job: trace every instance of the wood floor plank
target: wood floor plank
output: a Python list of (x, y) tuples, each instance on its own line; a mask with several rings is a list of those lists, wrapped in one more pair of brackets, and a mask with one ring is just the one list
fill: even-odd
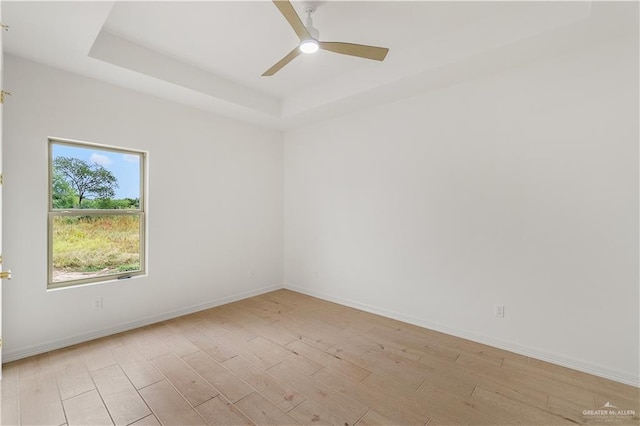
[(478, 382), (475, 377), (471, 376), (449, 368), (449, 369), (429, 371), (425, 380), (417, 391), (419, 393), (422, 391), (430, 389), (437, 389), (454, 395), (462, 398), (466, 398), (470, 397)]
[(113, 365), (98, 370), (94, 370), (91, 375), (102, 398), (116, 426), (124, 426), (130, 424), (147, 416), (152, 413), (146, 404), (119, 365)]
[(247, 328), (236, 322), (228, 318), (223, 306), (218, 308), (221, 313), (220, 317), (222, 321), (220, 325), (230, 333), (235, 338), (246, 340), (254, 339), (259, 336)]
[(333, 329), (337, 332), (352, 326), (354, 321), (353, 311), (349, 308), (328, 302), (329, 303), (319, 304), (311, 311), (311, 318), (316, 321), (320, 322)]
[[(453, 382), (467, 382), (469, 386), (477, 385), (508, 399), (505, 401), (514, 400), (517, 402), (523, 402), (529, 405), (546, 411), (548, 394), (541, 390), (543, 386), (538, 387), (536, 386), (532, 387), (527, 385), (526, 381), (522, 381), (522, 377), (517, 380), (513, 379), (511, 372), (506, 375), (494, 366), (495, 364), (483, 358), (471, 357), (473, 362), (465, 363), (463, 367), (457, 367), (446, 374), (442, 372), (447, 377), (451, 378)], [(432, 398), (434, 389), (439, 389), (436, 387), (425, 386), (418, 391), (419, 394), (423, 394), (427, 397)], [(447, 419), (446, 415), (439, 417), (440, 422)], [(468, 354), (463, 354), (462, 359), (469, 358)], [(442, 389), (449, 390), (448, 386), (444, 385)], [(540, 378), (529, 378), (537, 382)], [(479, 407), (476, 399), (474, 403)], [(514, 423), (518, 420), (510, 420)]]
[(472, 401), (468, 398), (461, 398), (455, 397), (435, 389), (420, 394), (424, 408), (432, 420), (428, 424), (444, 424), (455, 425), (459, 424), (500, 425), (528, 424), (525, 422), (519, 422), (517, 418), (512, 416), (507, 412), (496, 406), (483, 404)]
[(305, 375), (309, 376), (320, 370), (324, 366), (294, 351), (288, 350), (285, 355), (283, 355), (281, 359), (281, 363), (286, 365), (291, 368)]
[(405, 338), (414, 337), (418, 339), (425, 340), (430, 348), (437, 350), (453, 351), (473, 357), (482, 359), (499, 367), (505, 358), (509, 358), (521, 360), (526, 360), (527, 357), (500, 349), (435, 331), (408, 324), (399, 323), (399, 327), (405, 332)]
[(138, 389), (142, 388), (159, 381), (164, 378), (157, 369), (132, 345), (126, 345), (113, 351), (114, 355), (120, 366), (134, 386)]
[(277, 322), (266, 325), (258, 325), (253, 329), (262, 336), (267, 338), (283, 346), (284, 346), (293, 341), (297, 340), (297, 337)]
[[(569, 399), (573, 402), (588, 407), (595, 407), (595, 395), (592, 391), (573, 385), (547, 377), (514, 371), (512, 371), (507, 382), (509, 386), (522, 389), (533, 390), (552, 396)], [(473, 374), (482, 374), (474, 370), (473, 370)]]
[(299, 424), (295, 419), (276, 406), (263, 396), (257, 393), (253, 393), (235, 404), (235, 406), (245, 414), (251, 421), (257, 425), (292, 425)]
[(280, 345), (284, 346), (291, 342), (297, 340), (297, 337), (291, 333), (283, 327), (277, 322), (265, 323), (253, 324), (250, 329), (257, 334), (274, 342)]
[(488, 391), (494, 392), (505, 397), (518, 401), (523, 402), (529, 405), (542, 409), (547, 409), (549, 396), (547, 393), (532, 389), (523, 386), (517, 385), (510, 381), (497, 381), (481, 378), (476, 381), (477, 385)]
[(21, 369), (19, 373), (19, 397), (20, 419), (23, 425), (60, 425), (66, 423), (66, 419), (64, 414), (61, 400), (58, 391), (54, 371), (39, 370), (31, 374), (24, 374), (25, 370)]
[(183, 336), (174, 332), (174, 330), (162, 323), (160, 326), (153, 330), (153, 334), (159, 339), (173, 352), (180, 357), (196, 352), (200, 349)]
[(326, 368), (324, 368), (313, 375), (316, 380), (339, 391), (343, 394), (347, 395), (363, 405), (376, 410), (395, 424), (423, 424), (430, 419), (428, 415), (413, 412), (403, 407), (404, 395), (398, 395), (376, 387), (368, 385), (350, 378)]
[(190, 405), (166, 380), (163, 380), (144, 388), (139, 391), (142, 396), (159, 421), (164, 425), (171, 425), (196, 426), (206, 424), (205, 420), (193, 409)]
[[(490, 374), (479, 374), (472, 368), (456, 366), (454, 368), (440, 369), (436, 369), (428, 374), (428, 376), (418, 393), (435, 389), (446, 393), (450, 393), (458, 397), (466, 398), (470, 397), (476, 386), (480, 385), (486, 389), (498, 392), (515, 399), (525, 399), (539, 407), (546, 407), (548, 395), (535, 389), (532, 389), (517, 382), (499, 377), (495, 377)], [(478, 365), (484, 365), (481, 359)], [(489, 368), (494, 368), (490, 364)]]
[(95, 388), (94, 384), (90, 376), (86, 366), (79, 356), (70, 356), (63, 361), (56, 371), (56, 377), (60, 395), (63, 400), (79, 395)]
[(20, 425), (19, 399), (16, 395), (12, 397), (3, 398), (0, 407), (0, 424), (9, 426), (10, 425)]
[(363, 417), (357, 424), (359, 426), (386, 426), (394, 424), (394, 422), (378, 413), (376, 411), (370, 410)]
[(465, 354), (461, 354), (454, 363), (454, 369), (459, 369), (466, 373), (470, 373), (481, 377), (485, 377), (494, 380), (506, 380), (511, 376), (511, 372), (494, 363), (493, 360), (474, 357)]
[(83, 345), (81, 353), (88, 370), (91, 371), (106, 367), (118, 363), (112, 353), (113, 347), (108, 341), (100, 340), (96, 340)]
[[(385, 389), (385, 394), (390, 394), (394, 395), (391, 399), (396, 407), (422, 416), (430, 417), (433, 413), (429, 408), (429, 397), (425, 397), (426, 393), (423, 391), (420, 393), (416, 392), (411, 384), (393, 380), (389, 380), (384, 376), (377, 373), (373, 373), (362, 380), (362, 384), (373, 390), (380, 389)], [(445, 395), (446, 393), (437, 388), (438, 395)], [(460, 398), (456, 398), (452, 395), (449, 395), (450, 398), (460, 400)]]
[(153, 414), (152, 414), (148, 416), (131, 424), (131, 426), (161, 426), (160, 423)]
[(89, 391), (95, 387), (85, 363), (83, 356), (84, 348), (78, 347), (64, 349), (60, 349), (49, 354), (49, 359), (52, 367), (55, 372), (57, 382), (60, 393), (60, 397), (64, 400)]
[(254, 391), (250, 386), (222, 366), (206, 353), (200, 351), (193, 354), (182, 357), (184, 361), (212, 386), (226, 398), (233, 403), (245, 397)]
[(280, 362), (286, 363), (290, 367), (306, 375), (311, 375), (323, 367), (322, 365), (290, 349), (277, 344), (267, 339), (260, 337), (246, 342), (252, 347), (264, 356), (269, 358), (274, 365)]
[(0, 382), (0, 424), (5, 425), (20, 425), (19, 394), (18, 369), (17, 363), (10, 363), (3, 366), (2, 379)]
[(278, 295), (272, 292), (261, 295), (251, 299), (251, 302), (255, 303), (256, 307), (262, 310), (279, 314), (286, 313), (292, 311), (299, 302), (295, 296), (288, 299), (281, 296), (286, 293), (282, 292)]
[(158, 336), (154, 333), (154, 329), (158, 325), (152, 325), (137, 329), (129, 333), (128, 332), (124, 338), (126, 343), (130, 344), (147, 359), (150, 360), (167, 353), (171, 352), (168, 346), (166, 346)]
[(280, 361), (277, 354), (271, 351), (266, 352), (262, 352), (259, 348), (249, 345), (248, 341), (243, 337), (238, 337), (230, 335), (225, 337), (225, 344), (229, 347), (236, 353), (260, 368), (265, 370), (279, 363)]
[(69, 426), (85, 426), (89, 425), (96, 426), (101, 426), (105, 425), (112, 426), (113, 424), (108, 412), (96, 390), (92, 390), (64, 401), (64, 408)]
[(458, 358), (460, 352), (441, 347), (436, 348), (431, 345), (432, 339), (423, 337), (419, 338), (413, 335), (409, 335), (403, 330), (398, 330), (391, 327), (384, 326), (378, 323), (373, 325), (366, 321), (364, 324), (358, 325), (360, 334), (375, 341), (377, 339), (382, 340), (387, 345), (396, 349), (395, 353), (400, 352), (411, 357), (411, 359), (420, 358), (427, 356), (452, 363)]
[(402, 381), (411, 384), (415, 391), (424, 381), (427, 378), (429, 369), (418, 362), (379, 350), (373, 345), (359, 341), (349, 340), (351, 341), (343, 341), (330, 349), (329, 353), (333, 354), (371, 371), (373, 371), (385, 376), (392, 380)]
[(294, 335), (297, 339), (306, 343), (311, 346), (315, 347), (322, 350), (327, 350), (336, 344), (338, 340), (333, 333), (328, 331), (316, 321), (305, 321), (298, 318), (294, 318), (290, 312), (280, 320), (279, 324), (283, 326), (288, 332)]
[(189, 403), (194, 407), (218, 395), (218, 391), (211, 386), (179, 358), (174, 353), (168, 353), (159, 357), (155, 358), (151, 361), (156, 367)]
[(196, 328), (201, 325), (204, 320), (202, 317), (202, 313), (207, 311), (203, 311), (183, 316), (170, 319), (163, 322), (164, 325), (178, 334), (183, 335), (184, 332)]
[(286, 346), (290, 349), (316, 362), (318, 365), (327, 367), (356, 380), (361, 380), (370, 374), (372, 372), (348, 361), (344, 360), (339, 356), (334, 354), (329, 354), (325, 352), (299, 341), (295, 341)]
[(82, 357), (82, 352), (84, 351), (84, 347), (81, 345), (74, 345), (74, 346), (63, 348), (48, 352), (48, 358), (50, 366), (55, 369), (59, 369), (72, 362), (77, 362), (79, 357), (79, 362), (85, 362), (81, 359)]
[(342, 418), (335, 415), (329, 410), (318, 404), (314, 400), (308, 399), (289, 412), (290, 415), (302, 424), (304, 424), (346, 426), (352, 426), (352, 424), (345, 422)]
[(399, 342), (388, 338), (391, 336), (395, 337), (404, 336), (404, 332), (399, 332), (388, 329), (384, 329), (378, 325), (365, 325), (359, 324), (358, 328), (350, 327), (343, 330), (341, 334), (354, 337), (363, 343), (367, 343), (376, 346), (376, 350), (382, 351), (386, 353), (393, 354), (413, 361), (417, 361), (428, 353), (425, 347), (421, 347), (417, 349), (408, 345), (402, 340)]
[(552, 413), (574, 422), (577, 424), (581, 424), (585, 423), (585, 417), (583, 414), (583, 410), (594, 409), (591, 407), (585, 407), (555, 396), (550, 396), (548, 403), (548, 411)]
[(209, 425), (250, 425), (248, 426), (255, 425), (231, 403), (218, 396), (196, 407), (196, 411), (204, 418)]
[(630, 402), (638, 402), (640, 405), (640, 388), (616, 382), (599, 377), (582, 373), (559, 365), (555, 365), (544, 361), (528, 358), (525, 362), (521, 360), (507, 359), (506, 358), (502, 368), (513, 369), (521, 373), (527, 373), (532, 375), (549, 377), (555, 380), (586, 389), (602, 395), (606, 399), (615, 399), (620, 398)]
[(0, 382), (1, 397), (0, 401), (5, 400), (16, 398), (18, 397), (18, 381), (19, 367), (17, 363), (13, 362), (13, 363), (4, 364), (2, 367), (2, 379)]
[(302, 393), (307, 397), (333, 414), (336, 418), (340, 418), (340, 424), (355, 424), (368, 410), (367, 406), (356, 401), (328, 386), (300, 373), (289, 368), (283, 364), (278, 364), (267, 371), (282, 381), (290, 384)]
[(507, 397), (496, 392), (489, 391), (478, 386), (472, 395), (471, 400), (475, 400), (490, 404), (499, 409), (509, 413), (513, 418), (524, 419), (530, 424), (554, 425), (569, 424), (574, 423), (568, 419), (558, 415), (553, 414), (519, 401)]
[[(381, 349), (389, 353), (406, 358), (413, 361), (418, 361), (425, 357), (427, 361), (431, 359), (426, 349), (416, 349), (409, 346), (409, 345), (397, 343), (388, 339), (379, 333), (370, 330), (363, 332), (357, 332), (364, 339), (371, 342), (378, 343)], [(440, 361), (437, 357), (436, 362)], [(452, 361), (447, 362), (452, 364)], [(354, 331), (352, 328), (350, 331)]]
[(237, 353), (223, 344), (215, 337), (206, 333), (199, 328), (183, 331), (183, 335), (196, 346), (201, 350), (207, 353), (217, 361), (222, 362), (237, 355)]
[(306, 399), (303, 395), (288, 384), (279, 380), (255, 366), (241, 357), (234, 357), (221, 364), (254, 388), (261, 394), (277, 406), (287, 412)]
[(211, 309), (194, 314), (197, 320), (196, 326), (195, 327), (208, 335), (215, 338), (219, 338), (230, 333), (230, 331), (222, 326), (224, 321), (216, 308)]
[(290, 351), (286, 349), (282, 346), (271, 341), (261, 336), (255, 338), (248, 341), (247, 344), (254, 349), (259, 352), (265, 354), (269, 354), (269, 356), (273, 357), (276, 362), (281, 361), (283, 357), (289, 356)]
[(256, 309), (256, 304), (249, 301), (242, 301), (224, 306), (223, 311), (226, 319), (232, 320), (237, 323), (255, 333), (255, 326), (260, 324), (265, 325), (273, 323), (275, 321), (271, 318), (272, 312), (264, 312), (260, 309)]
[(52, 372), (55, 368), (55, 364), (51, 363), (49, 353), (45, 353), (26, 358), (14, 362), (18, 370), (19, 382), (30, 378), (36, 378)]

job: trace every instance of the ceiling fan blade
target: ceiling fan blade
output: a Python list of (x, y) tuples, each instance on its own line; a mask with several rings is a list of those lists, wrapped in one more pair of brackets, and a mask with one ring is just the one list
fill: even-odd
[(370, 59), (374, 60), (383, 61), (388, 53), (389, 49), (380, 47), (357, 44), (338, 42), (320, 42), (318, 46), (322, 49), (342, 54)]
[(263, 76), (272, 76), (278, 71), (302, 53), (298, 47), (296, 47), (288, 54), (269, 69), (261, 75)]
[(273, 0), (273, 2), (288, 22), (298, 36), (300, 40), (310, 39), (311, 35), (299, 17), (295, 10), (291, 4), (288, 0)]

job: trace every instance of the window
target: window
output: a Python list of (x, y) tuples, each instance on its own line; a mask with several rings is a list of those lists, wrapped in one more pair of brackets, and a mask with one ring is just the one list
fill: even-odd
[(48, 289), (94, 282), (126, 278), (145, 273), (145, 152), (53, 139), (49, 139), (49, 202), (48, 225)]

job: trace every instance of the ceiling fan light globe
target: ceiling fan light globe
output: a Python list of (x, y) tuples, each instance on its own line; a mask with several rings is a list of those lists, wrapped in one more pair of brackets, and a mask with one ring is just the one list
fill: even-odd
[(305, 40), (300, 43), (299, 48), (301, 52), (310, 54), (313, 53), (317, 52), (319, 49), (319, 45), (317, 41), (313, 39), (308, 39), (310, 40)]

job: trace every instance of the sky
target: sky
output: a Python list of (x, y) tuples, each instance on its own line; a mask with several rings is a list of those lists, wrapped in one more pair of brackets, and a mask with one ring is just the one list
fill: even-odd
[(82, 159), (90, 164), (97, 164), (101, 165), (113, 173), (117, 179), (119, 187), (115, 189), (115, 195), (114, 199), (131, 198), (140, 198), (140, 156), (133, 154), (127, 154), (87, 147), (87, 148), (53, 143), (52, 148), (53, 159), (61, 156)]

